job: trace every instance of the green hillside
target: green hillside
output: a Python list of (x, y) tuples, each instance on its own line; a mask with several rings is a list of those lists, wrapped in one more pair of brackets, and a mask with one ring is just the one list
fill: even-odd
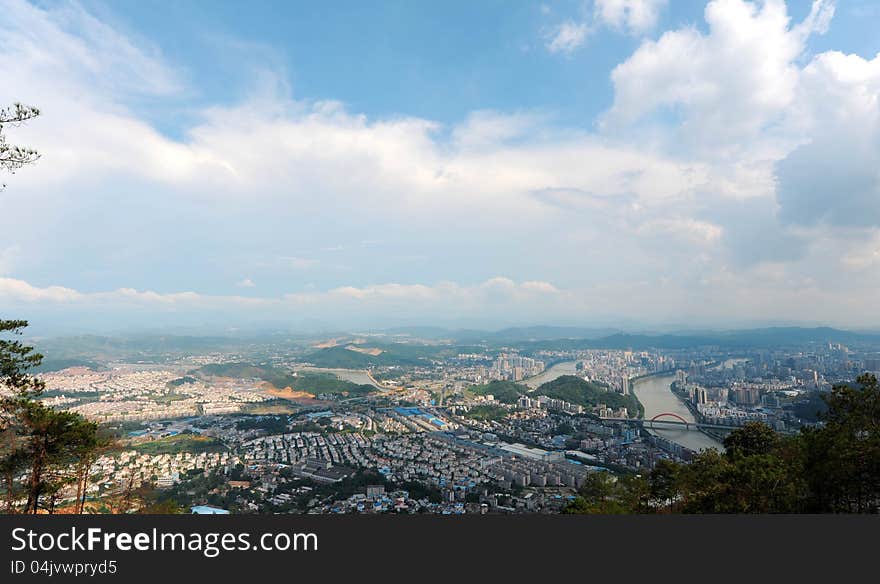
[(635, 396), (631, 395), (625, 396), (613, 391), (609, 391), (606, 387), (586, 381), (579, 377), (571, 375), (565, 375), (541, 385), (534, 392), (534, 396), (545, 395), (552, 398), (559, 399), (590, 408), (602, 403), (612, 408), (626, 407), (631, 414), (643, 415), (643, 408)]
[(264, 377), (275, 373), (274, 368), (258, 366), (248, 363), (236, 362), (238, 363), (217, 363), (205, 365), (197, 370), (200, 373), (211, 376), (228, 377), (241, 379), (254, 378), (266, 379)]
[(374, 366), (390, 364), (395, 363), (388, 363), (388, 358), (385, 353), (378, 355), (371, 355), (351, 350), (341, 346), (320, 349), (306, 356), (305, 360), (317, 367), (330, 368), (363, 369)]
[(472, 386), (467, 390), (476, 395), (493, 395), (496, 400), (508, 404), (515, 404), (520, 396), (524, 395), (528, 392), (528, 388), (515, 382), (494, 380), (486, 384)]
[(295, 376), (289, 376), (286, 380), (285, 386), (289, 385), (300, 391), (305, 391), (316, 395), (321, 394), (331, 394), (366, 395), (376, 391), (375, 386), (368, 384), (356, 384), (352, 382), (340, 379), (333, 374), (320, 372), (300, 372)]
[(318, 367), (334, 368), (362, 369), (375, 366), (420, 366), (429, 365), (432, 360), (441, 360), (454, 357), (460, 353), (468, 353), (481, 352), (484, 348), (467, 345), (433, 345), (413, 343), (372, 343), (356, 345), (362, 349), (377, 349), (382, 352), (377, 355), (372, 355), (362, 352), (349, 349), (343, 345), (320, 349), (307, 355), (304, 359)]
[(225, 364), (211, 364), (200, 368), (198, 372), (207, 375), (240, 378), (256, 378), (270, 383), (275, 387), (281, 389), (289, 387), (314, 394), (334, 394), (365, 395), (377, 390), (374, 386), (366, 384), (362, 385), (340, 379), (331, 373), (317, 372), (300, 372), (296, 375), (284, 369), (268, 366), (261, 366), (245, 363), (227, 363)]

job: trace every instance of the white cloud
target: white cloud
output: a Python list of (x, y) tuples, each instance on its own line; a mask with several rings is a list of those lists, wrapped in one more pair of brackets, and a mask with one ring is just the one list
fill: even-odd
[[(60, 92), (86, 85), (105, 94), (118, 95), (128, 93), (165, 95), (182, 90), (179, 74), (165, 63), (158, 49), (142, 44), (136, 46), (124, 35), (96, 18), (74, 2), (67, 2), (45, 9), (22, 0), (6, 0), (0, 19), (4, 29), (0, 45), (0, 51), (8, 58), (4, 62), (4, 74), (11, 78), (26, 80)], [(90, 91), (79, 98), (94, 97), (94, 91)]]
[(880, 101), (880, 54), (869, 60), (856, 55), (846, 55), (839, 52), (826, 52), (815, 57), (803, 70), (800, 81), (799, 104), (803, 131), (809, 138), (777, 165), (778, 197), (782, 219), (792, 224), (876, 230), (880, 223)]
[[(0, 287), (3, 305), (114, 306), (142, 310), (218, 311), (259, 315), (313, 313), (330, 318), (408, 318), (414, 321), (453, 316), (560, 320), (624, 314), (632, 316), (737, 314), (794, 315), (836, 295), (846, 307), (823, 307), (828, 318), (841, 318), (874, 305), (859, 293), (834, 290), (835, 282), (874, 267), (873, 230), (880, 224), (878, 86), (880, 59), (828, 52), (807, 60), (807, 38), (828, 28), (833, 5), (817, 1), (807, 19), (793, 25), (781, 1), (714, 0), (706, 8), (707, 33), (688, 26), (646, 42), (613, 72), (615, 98), (600, 134), (559, 127), (547, 112), (476, 111), (453, 125), (407, 116), (366, 117), (337, 102), (293, 98), (282, 79), (265, 74), (266, 84), (242, 102), (203, 108), (180, 134), (168, 137), (126, 106), (125, 94), (143, 90), (152, 99), (181, 90), (179, 77), (155, 49), (140, 47), (77, 9), (43, 9), (16, 2), (0, 15), (0, 53), (17, 83), (0, 85), (0, 101), (22, 100), (42, 107), (44, 116), (16, 130), (16, 138), (43, 151), (38, 166), (13, 176), (0, 215)], [(590, 18), (631, 33), (647, 30), (663, 3), (598, 2)], [(254, 278), (263, 297), (222, 296), (202, 282), (218, 282), (221, 291), (245, 273)], [(591, 33), (573, 20), (557, 49), (573, 48)], [(858, 238), (822, 235), (825, 225), (843, 225), (867, 231)], [(201, 291), (168, 294), (150, 291), (152, 269), (164, 288)], [(30, 282), (60, 281), (69, 286), (32, 286)], [(250, 277), (236, 285), (252, 289)]]
[(856, 271), (865, 270), (873, 267), (880, 263), (880, 242), (875, 237), (875, 240), (850, 251), (845, 255), (841, 257), (841, 262), (845, 268)]
[(582, 46), (590, 32), (590, 27), (588, 23), (569, 20), (557, 26), (553, 33), (548, 39), (546, 45), (547, 49), (552, 53), (559, 53), (557, 52), (569, 53)]
[(84, 292), (67, 287), (55, 285), (42, 287), (33, 285), (21, 279), (7, 278), (0, 278), (0, 297), (9, 308), (35, 303), (43, 306), (54, 304), (69, 306), (97, 306), (111, 308), (122, 306), (161, 307), (185, 306), (193, 310), (223, 306), (259, 305), (274, 302), (276, 300), (236, 296), (206, 295), (190, 291), (167, 293), (161, 293), (149, 290), (137, 290), (133, 288), (120, 288), (111, 291), (91, 292)]
[[(656, 151), (691, 162), (702, 161), (709, 178), (690, 211), (681, 212), (700, 222), (707, 215), (721, 228), (710, 239), (723, 241), (738, 264), (773, 260), (820, 262), (816, 234), (838, 227), (865, 232), (859, 238), (837, 235), (849, 269), (868, 261), (859, 246), (877, 232), (880, 216), (880, 59), (831, 51), (809, 56), (808, 40), (828, 30), (836, 6), (829, 0), (814, 0), (808, 15), (801, 22), (793, 22), (783, 1), (750, 2), (743, 0), (712, 0), (705, 8), (706, 33), (692, 26), (666, 32), (657, 41), (645, 40), (633, 55), (614, 69), (615, 100), (602, 121), (604, 135), (621, 140), (650, 142)], [(754, 214), (748, 218), (737, 212), (724, 214), (724, 198), (765, 200), (750, 207)], [(673, 220), (671, 213), (643, 224), (642, 233)]]
[(646, 32), (656, 27), (660, 12), (667, 4), (667, 0), (595, 0), (594, 8), (596, 20), (610, 27), (620, 30), (626, 30), (633, 34), (638, 34)]
[(247, 288), (251, 288), (256, 287), (256, 285), (251, 279), (247, 278), (244, 279), (236, 283), (236, 286), (241, 287)]
[[(797, 63), (811, 34), (824, 32), (833, 13), (833, 4), (825, 0), (815, 0), (810, 15), (802, 22), (792, 26), (785, 4), (780, 0), (768, 0), (760, 4), (741, 0), (714, 0), (706, 6), (705, 17), (709, 30), (705, 34), (691, 27), (666, 32), (656, 41), (646, 40), (635, 53), (611, 72), (615, 93), (614, 104), (603, 119), (606, 129), (634, 123), (659, 110), (670, 112), (679, 118), (680, 132), (670, 135), (670, 144), (682, 138), (695, 152), (710, 153), (719, 159), (741, 158), (751, 151), (752, 159), (766, 154), (766, 146), (756, 143), (774, 135), (797, 98), (800, 70)], [(791, 139), (780, 138), (790, 147)]]
[(44, 301), (53, 302), (68, 302), (80, 300), (84, 297), (79, 291), (60, 286), (36, 287), (24, 281), (11, 278), (0, 278), (0, 297), (10, 302), (23, 302), (27, 303)]
[(563, 293), (549, 282), (529, 281), (518, 283), (505, 277), (496, 277), (473, 285), (462, 285), (452, 282), (440, 282), (432, 285), (388, 283), (365, 286), (345, 286), (319, 291), (286, 294), (279, 297), (251, 297), (203, 294), (194, 292), (163, 293), (123, 288), (111, 291), (83, 292), (60, 286), (38, 287), (20, 279), (0, 278), (0, 299), (8, 309), (23, 309), (36, 305), (45, 310), (60, 308), (71, 311), (98, 310), (116, 311), (127, 310), (143, 315), (158, 314), (169, 311), (185, 311), (196, 314), (214, 311), (235, 311), (235, 317), (245, 319), (264, 314), (279, 318), (300, 318), (311, 317), (334, 318), (343, 315), (364, 315), (376, 322), (408, 313), (441, 315), (448, 313), (481, 317), (491, 314), (497, 316), (506, 311), (530, 311), (536, 303), (544, 308), (551, 307), (545, 302)]
[[(570, 54), (584, 45), (589, 37), (603, 27), (636, 36), (644, 35), (656, 26), (660, 12), (667, 5), (667, 0), (594, 0), (592, 11), (588, 11), (588, 4), (584, 3), (583, 12), (589, 14), (579, 19), (568, 19), (554, 26), (546, 37), (545, 46), (549, 52)], [(548, 10), (544, 15), (550, 15)]]
[(682, 240), (695, 245), (715, 244), (721, 237), (724, 229), (720, 226), (709, 222), (686, 218), (661, 218), (647, 221), (638, 227), (638, 234), (645, 236), (659, 236)]

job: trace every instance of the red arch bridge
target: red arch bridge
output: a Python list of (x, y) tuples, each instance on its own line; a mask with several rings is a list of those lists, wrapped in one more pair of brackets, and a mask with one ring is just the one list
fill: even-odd
[(673, 412), (663, 412), (653, 416), (649, 419), (606, 418), (600, 419), (607, 421), (635, 425), (640, 425), (646, 428), (655, 429), (673, 429), (698, 430), (702, 428), (706, 429), (733, 430), (740, 426), (712, 424), (688, 421), (680, 415)]

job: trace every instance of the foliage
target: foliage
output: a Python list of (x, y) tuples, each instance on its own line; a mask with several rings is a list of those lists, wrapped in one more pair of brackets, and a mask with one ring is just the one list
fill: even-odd
[[(0, 387), (6, 391), (0, 398), (0, 470), (3, 474), (6, 492), (5, 511), (10, 514), (19, 511), (36, 514), (41, 508), (53, 511), (57, 495), (66, 486), (77, 483), (77, 508), (81, 510), (80, 502), (88, 479), (88, 472), (100, 443), (97, 426), (75, 413), (52, 410), (38, 400), (45, 385), (27, 372), (41, 363), (42, 356), (17, 340), (0, 339)], [(27, 321), (0, 320), (0, 332), (19, 336)], [(20, 508), (20, 500), (25, 500), (24, 509)], [(23, 475), (27, 478), (22, 482), (17, 478)]]
[(290, 387), (296, 390), (315, 394), (332, 394), (365, 395), (377, 390), (374, 386), (367, 384), (358, 384), (337, 378), (334, 374), (325, 372), (299, 371), (294, 375), (287, 370), (266, 365), (256, 365), (248, 363), (226, 363), (222, 364), (210, 364), (202, 367), (198, 371), (203, 374), (208, 375), (239, 378), (256, 378), (267, 382), (279, 389)]
[(757, 422), (749, 422), (744, 426), (728, 435), (724, 441), (725, 450), (732, 455), (747, 456), (771, 454), (779, 444), (779, 435), (771, 428), (765, 424)]
[(808, 393), (805, 399), (801, 399), (795, 402), (790, 406), (793, 414), (798, 418), (804, 422), (814, 423), (820, 420), (822, 416), (827, 412), (828, 408), (827, 402), (823, 399), (824, 393), (817, 391)]
[(485, 384), (472, 386), (467, 390), (476, 395), (493, 395), (496, 400), (508, 404), (515, 404), (520, 397), (528, 392), (528, 388), (516, 382), (495, 380)]
[(185, 376), (183, 377), (177, 378), (170, 381), (166, 384), (170, 387), (178, 387), (182, 385), (194, 383), (198, 381), (197, 379), (191, 376)]
[(247, 416), (236, 421), (236, 429), (241, 431), (254, 430), (263, 430), (270, 434), (278, 434), (283, 433), (287, 430), (289, 422), (288, 416), (284, 415), (262, 415), (258, 416)]
[[(436, 345), (412, 343), (370, 343), (370, 345), (356, 345), (357, 350), (352, 350), (342, 345), (319, 349), (306, 356), (306, 360), (318, 367), (333, 368), (363, 369), (372, 367), (399, 366), (421, 366), (428, 365), (433, 360), (440, 360), (450, 358), (462, 353), (482, 352), (482, 347), (458, 345)], [(368, 353), (363, 349), (375, 349), (376, 355)]]
[[(20, 340), (0, 338), (0, 385), (12, 390), (21, 397), (35, 397), (43, 391), (44, 383), (27, 372), (33, 368), (39, 366), (43, 358), (41, 354), (33, 352), (33, 347), (25, 346)], [(0, 320), (0, 333), (9, 333), (16, 336), (20, 336), (24, 328), (28, 325), (27, 321), (19, 320)]]
[(375, 366), (406, 365), (417, 365), (421, 363), (421, 359), (394, 355), (383, 352), (377, 355), (372, 355), (364, 352), (354, 351), (342, 346), (337, 346), (318, 350), (306, 356), (306, 360), (318, 367), (331, 368), (363, 369)]
[(808, 510), (815, 512), (876, 513), (880, 508), (880, 390), (876, 377), (866, 373), (857, 379), (858, 387), (843, 385), (834, 387), (829, 395), (824, 396), (829, 409), (822, 417), (825, 425), (818, 429), (809, 429), (803, 434), (805, 456), (804, 463), (806, 478), (812, 496)]
[(726, 452), (710, 449), (695, 455), (688, 465), (664, 460), (658, 462), (647, 480), (639, 476), (621, 476), (617, 478), (605, 473), (591, 475), (580, 490), (579, 496), (564, 509), (564, 513), (672, 512), (678, 513), (877, 513), (880, 509), (880, 388), (874, 375), (866, 374), (857, 378), (857, 386), (838, 385), (825, 398), (828, 408), (821, 427), (806, 429), (796, 436), (782, 437), (763, 423), (750, 423), (732, 432), (725, 440)]
[[(16, 103), (10, 107), (0, 108), (0, 169), (12, 173), (24, 166), (34, 162), (39, 158), (39, 154), (33, 149), (8, 143), (3, 130), (6, 125), (18, 125), (39, 115), (40, 111), (36, 108)], [(5, 186), (0, 183), (0, 188)]]
[(588, 475), (579, 491), (579, 495), (562, 510), (562, 514), (614, 514), (637, 513), (646, 511), (649, 497), (649, 486), (647, 480), (640, 476), (627, 474), (618, 477), (604, 471), (597, 471)]
[(700, 453), (687, 465), (664, 462), (657, 465), (650, 477), (651, 494), (656, 504), (667, 511), (690, 513), (796, 513), (800, 512), (875, 513), (880, 509), (880, 390), (874, 375), (866, 374), (857, 379), (858, 387), (839, 385), (824, 397), (828, 407), (821, 427), (804, 429), (798, 436), (782, 437), (762, 423), (751, 423), (731, 433), (725, 441), (726, 452), (722, 454), (713, 449)]
[(161, 501), (153, 501), (140, 508), (137, 512), (138, 514), (155, 515), (169, 515), (184, 514), (189, 512), (177, 502), (171, 499), (166, 499)]
[(538, 387), (534, 392), (535, 396), (543, 395), (587, 407), (593, 407), (599, 404), (603, 403), (612, 408), (626, 407), (630, 415), (643, 412), (643, 408), (635, 396), (631, 395), (622, 395), (597, 384), (586, 381), (579, 377), (571, 375), (563, 375)]
[(367, 384), (358, 384), (337, 378), (334, 374), (314, 372), (298, 372), (296, 376), (289, 376), (285, 379), (286, 385), (282, 386), (276, 384), (276, 388), (290, 386), (297, 390), (307, 392), (314, 395), (325, 394), (365, 395), (377, 391), (374, 386)]

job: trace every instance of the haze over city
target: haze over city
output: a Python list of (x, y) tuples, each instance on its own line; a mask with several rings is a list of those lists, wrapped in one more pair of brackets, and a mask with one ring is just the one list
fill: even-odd
[(0, 102), (38, 105), (40, 117), (7, 131), (8, 139), (40, 150), (39, 163), (10, 177), (0, 199), (0, 303), (6, 311), (30, 320), (35, 330), (95, 330), (192, 325), (221, 327), (311, 323), (314, 328), (431, 324), (496, 328), (516, 324), (563, 324), (636, 327), (730, 327), (791, 322), (876, 329), (877, 262), (880, 257), (880, 41), (875, 26), (880, 10), (875, 2), (597, 0), (589, 2), (342, 3), (331, 11), (321, 6), (253, 4), (244, 14), (234, 5), (170, 4), (157, 11), (148, 4), (91, 1), (51, 3), (4, 0), (0, 16), (0, 54), (5, 65)]

